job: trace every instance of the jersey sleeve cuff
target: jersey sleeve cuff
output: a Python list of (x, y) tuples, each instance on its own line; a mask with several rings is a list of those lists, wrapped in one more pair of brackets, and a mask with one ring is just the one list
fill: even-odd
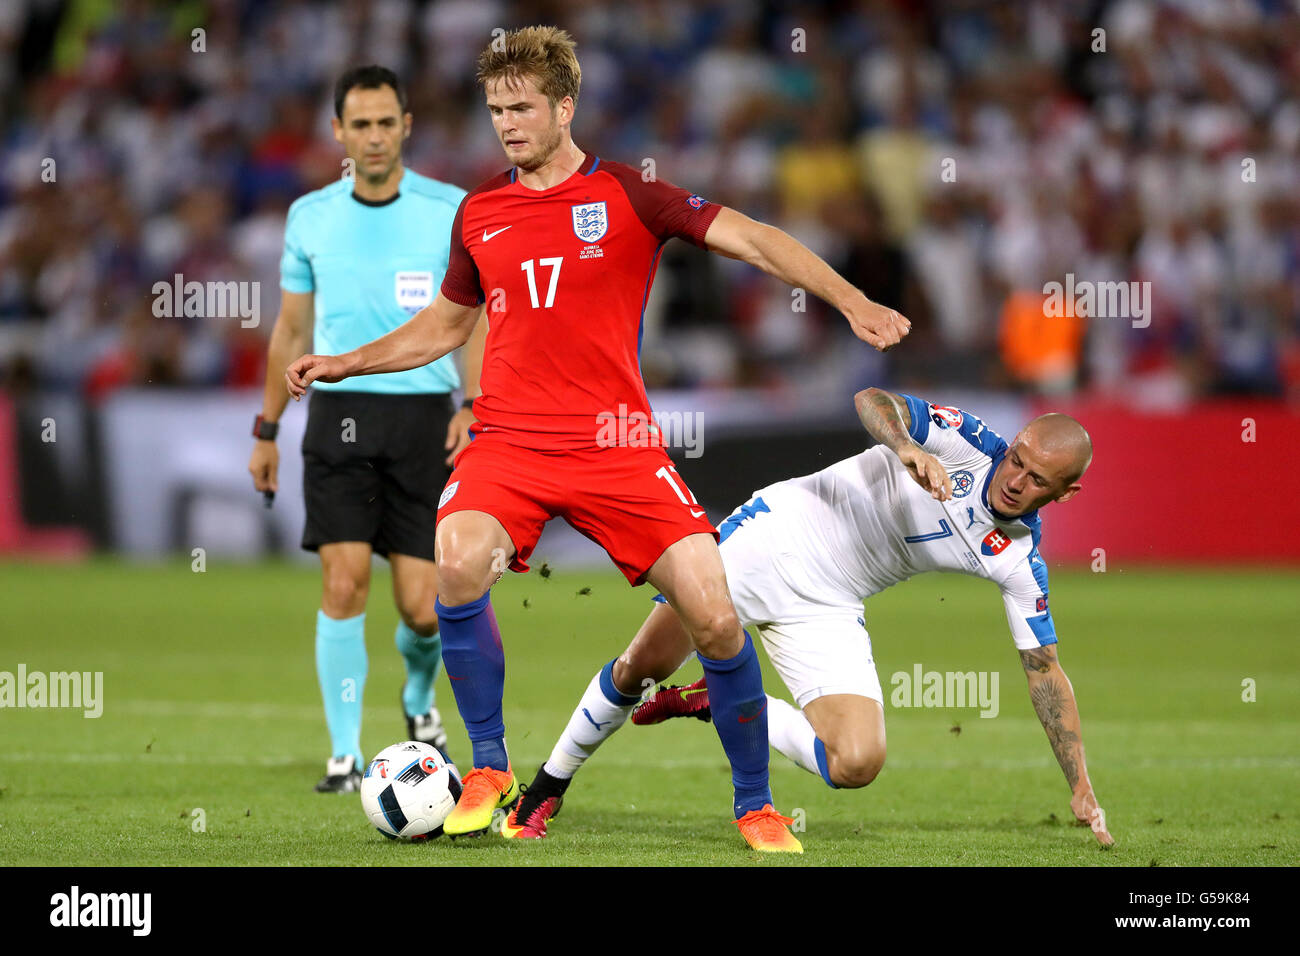
[(918, 444), (923, 444), (927, 438), (930, 424), (928, 408), (928, 404), (919, 398), (906, 394), (900, 395), (905, 401), (910, 415), (909, 436)]
[(723, 207), (719, 204), (711, 203), (701, 211), (692, 224), (689, 236), (691, 242), (701, 248), (706, 248), (705, 237), (709, 228), (720, 213)]
[(481, 293), (468, 294), (461, 290), (452, 288), (444, 283), (440, 290), (442, 295), (452, 302), (465, 307), (476, 307), (482, 304), (485, 300)]
[(1044, 646), (1057, 643), (1057, 638), (1054, 623), (1049, 611), (1038, 616), (1025, 618), (1026, 623), (1040, 646)]
[(283, 290), (292, 294), (305, 294), (314, 292), (314, 285), (310, 279), (296, 279), (282, 275), (280, 285)]

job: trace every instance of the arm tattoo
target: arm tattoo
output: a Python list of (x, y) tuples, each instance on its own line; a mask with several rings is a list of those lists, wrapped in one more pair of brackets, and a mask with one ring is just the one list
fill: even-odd
[(857, 403), (857, 409), (862, 426), (880, 442), (896, 452), (901, 447), (912, 442), (907, 425), (893, 395), (882, 390), (876, 390), (868, 393), (863, 400)]
[(1018, 651), (1020, 656), (1024, 670), (1028, 673), (1047, 673), (1057, 661), (1054, 649), (1049, 645), (1041, 648)]
[(1072, 791), (1078, 782), (1079, 776), (1078, 772), (1080, 740), (1078, 733), (1066, 727), (1067, 717), (1073, 717), (1072, 723), (1077, 723), (1077, 715), (1071, 697), (1053, 677), (1032, 681), (1030, 695), (1034, 708), (1047, 734), (1050, 744)]

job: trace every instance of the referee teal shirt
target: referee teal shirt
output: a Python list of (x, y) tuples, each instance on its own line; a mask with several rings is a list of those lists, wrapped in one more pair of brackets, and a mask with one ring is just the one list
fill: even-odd
[[(281, 267), (281, 287), (290, 293), (314, 293), (314, 353), (334, 355), (353, 350), (397, 328), (434, 299), (447, 269), (452, 221), (466, 191), (404, 169), (396, 198), (376, 204), (353, 197), (353, 181), (342, 180), (298, 198), (289, 208)], [(313, 389), (399, 394), (452, 392), (461, 382), (451, 354), (424, 366), (406, 371), (352, 377), (341, 383), (313, 382)]]

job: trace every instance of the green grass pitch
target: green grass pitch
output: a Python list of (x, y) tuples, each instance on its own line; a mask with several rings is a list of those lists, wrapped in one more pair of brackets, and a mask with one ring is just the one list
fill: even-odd
[[(1090, 773), (1117, 845), (1103, 851), (1087, 829), (1072, 825), (1067, 787), (1030, 705), (997, 592), (988, 583), (946, 574), (922, 577), (871, 600), (866, 616), (887, 697), (892, 673), (914, 669), (999, 672), (1000, 713), (984, 720), (975, 709), (886, 708), (890, 756), (878, 780), (863, 791), (835, 791), (772, 753), (772, 785), (782, 812), (799, 811), (806, 854), (799, 858), (760, 858), (748, 851), (729, 820), (729, 773), (713, 728), (693, 720), (620, 731), (580, 773), (547, 841), (509, 843), (492, 834), (473, 841), (391, 844), (366, 823), (356, 797), (313, 794), (328, 749), (312, 654), (319, 573), (311, 566), (139, 565), (103, 560), (80, 566), (0, 565), (0, 671), (103, 671), (103, 716), (92, 720), (73, 710), (0, 709), (0, 865), (811, 865), (1295, 865), (1300, 858), (1300, 641), (1300, 578), (1282, 571), (1053, 571), (1053, 611), (1061, 637), (1060, 655), (1080, 702)], [(631, 591), (617, 574), (557, 571), (549, 577), (508, 575), (493, 593), (508, 655), (504, 714), (515, 768), (526, 781), (545, 757), (592, 673), (624, 646), (648, 609), (649, 588)], [(364, 698), (363, 744), (368, 755), (405, 736), (397, 702), (403, 667), (393, 645), (394, 613), (386, 570), (376, 569), (367, 624), (370, 670)], [(468, 764), (468, 745), (444, 674), (439, 680), (439, 705), (450, 722), (452, 754)], [(789, 696), (763, 658), (768, 692)], [(1255, 681), (1255, 701), (1242, 701), (1246, 678)], [(694, 662), (678, 676), (698, 676)]]

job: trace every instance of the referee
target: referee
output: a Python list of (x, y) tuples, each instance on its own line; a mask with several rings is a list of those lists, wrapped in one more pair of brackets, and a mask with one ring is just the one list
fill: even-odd
[[(469, 397), (477, 397), (486, 323), (480, 321), (464, 355), (466, 403), (457, 412), (450, 395), (461, 383), (451, 356), (409, 371), (352, 378), (344, 384), (319, 386), (311, 400), (303, 446), (306, 522), (302, 547), (319, 553), (324, 581), (316, 624), (316, 662), (332, 750), (317, 792), (352, 792), (360, 786), (362, 692), (367, 672), (364, 626), (372, 551), (389, 558), (399, 622), (395, 638), (407, 672), (401, 696), (409, 738), (429, 743), (445, 753), (446, 735), (434, 702), (433, 685), (442, 656), (435, 605), (438, 588), (434, 549), (437, 502), (448, 477), (450, 460), (468, 443)], [(281, 268), (282, 303), (269, 346), (263, 405), (254, 425), (255, 444), (249, 467), (257, 491), (278, 491), (276, 432), (288, 399), (282, 370), (303, 351), (337, 355), (395, 329), (433, 300), (448, 263), (450, 227), (465, 191), (405, 169), (401, 153), (412, 123), (403, 88), (392, 70), (368, 65), (344, 73), (335, 87), (333, 133), (344, 147), (354, 175), (299, 198), (289, 209)]]

